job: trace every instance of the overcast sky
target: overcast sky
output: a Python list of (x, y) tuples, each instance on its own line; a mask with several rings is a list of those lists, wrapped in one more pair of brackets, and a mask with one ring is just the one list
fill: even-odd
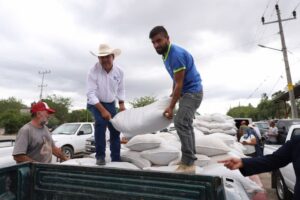
[[(278, 33), (278, 24), (262, 25), (260, 17), (265, 16), (266, 21), (277, 20), (275, 5), (278, 2), (283, 18), (290, 18), (293, 10), (300, 12), (299, 0), (210, 0), (190, 0), (186, 1), (174, 0), (61, 0), (0, 0), (0, 99), (5, 99), (12, 96), (17, 98), (27, 105), (39, 98), (42, 77), (38, 71), (51, 70), (50, 74), (45, 74), (45, 85), (43, 97), (54, 94), (72, 98), (72, 109), (86, 108), (86, 78), (88, 70), (98, 61), (88, 51), (96, 51), (100, 43), (106, 43), (113, 47), (122, 49), (122, 54), (114, 60), (121, 66), (125, 73), (126, 100), (131, 101), (142, 96), (154, 96), (158, 98), (170, 94), (172, 85), (170, 78), (165, 69), (161, 58), (154, 49), (148, 37), (150, 30), (157, 25), (164, 25), (169, 33), (171, 42), (181, 46), (188, 50), (193, 56), (203, 80), (204, 92), (204, 99), (198, 111), (202, 113), (226, 113), (230, 107), (252, 104), (256, 106), (264, 92), (270, 95), (279, 90), (284, 90), (287, 84), (286, 76), (282, 53), (278, 51), (257, 47), (258, 44), (281, 49), (280, 37)], [(284, 26), (292, 79), (294, 83), (300, 81), (300, 19), (284, 22)]]

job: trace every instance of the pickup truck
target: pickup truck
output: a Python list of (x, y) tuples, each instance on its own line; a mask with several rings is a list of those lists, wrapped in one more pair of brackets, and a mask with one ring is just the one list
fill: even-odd
[[(271, 173), (272, 181), (272, 188), (276, 188), (276, 192), (279, 200), (287, 200), (292, 198), (296, 181), (296, 178), (294, 169), (292, 163), (290, 163), (290, 164)], [(296, 134), (300, 134), (300, 125), (292, 125), (289, 129), (288, 133), (287, 134), (286, 141), (290, 140), (291, 136)], [(281, 145), (265, 145), (264, 150), (264, 155), (271, 154), (278, 149)]]
[(15, 141), (14, 139), (5, 139), (0, 141), (0, 168), (6, 166), (12, 165), (16, 163), (15, 162), (13, 158), (12, 153)]
[(52, 137), (56, 146), (62, 149), (62, 151), (65, 155), (65, 156), (69, 158), (73, 158), (76, 154), (76, 156), (81, 154), (83, 155), (85, 151), (85, 144), (87, 139), (94, 135), (94, 127), (93, 123), (87, 122), (77, 122), (75, 123), (65, 123), (56, 128), (52, 133)]
[(190, 175), (161, 172), (157, 172), (130, 170), (111, 168), (72, 166), (50, 164), (30, 163), (25, 163), (4, 168), (0, 168), (0, 199), (7, 200), (15, 199), (20, 200), (51, 200), (55, 199), (60, 200), (83, 200), (87, 199), (92, 200), (106, 199), (113, 200), (125, 199), (137, 200), (139, 199), (148, 200), (226, 200), (224, 187), (226, 186), (221, 178), (216, 176)]

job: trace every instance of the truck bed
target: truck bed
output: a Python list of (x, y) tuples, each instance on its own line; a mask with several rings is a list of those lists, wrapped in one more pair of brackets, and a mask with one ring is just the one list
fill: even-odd
[(141, 171), (95, 167), (68, 166), (48, 164), (30, 163), (17, 165), (0, 169), (0, 198), (5, 192), (5, 184), (9, 178), (11, 182), (9, 186), (12, 195), (13, 193), (19, 200), (26, 200), (24, 199), (39, 200), (41, 199), (46, 200), (50, 199), (63, 200), (80, 200), (87, 199), (91, 200), (102, 199), (145, 199), (188, 200), (199, 199), (212, 200), (216, 199), (221, 200), (225, 199), (224, 189), (222, 179), (218, 177), (209, 176), (191, 175), (169, 173)]

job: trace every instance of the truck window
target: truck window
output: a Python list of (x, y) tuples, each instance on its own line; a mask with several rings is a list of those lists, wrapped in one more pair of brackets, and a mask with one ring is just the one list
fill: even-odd
[(82, 126), (79, 131), (83, 131), (84, 133), (84, 135), (89, 134), (93, 133), (92, 132), (92, 128), (90, 124), (86, 124), (82, 125)]
[(293, 130), (292, 135), (293, 136), (300, 136), (300, 128), (297, 128)]

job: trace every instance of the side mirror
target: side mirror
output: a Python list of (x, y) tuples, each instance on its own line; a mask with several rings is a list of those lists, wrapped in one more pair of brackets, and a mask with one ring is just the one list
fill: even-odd
[(84, 135), (84, 131), (79, 131), (77, 135)]

